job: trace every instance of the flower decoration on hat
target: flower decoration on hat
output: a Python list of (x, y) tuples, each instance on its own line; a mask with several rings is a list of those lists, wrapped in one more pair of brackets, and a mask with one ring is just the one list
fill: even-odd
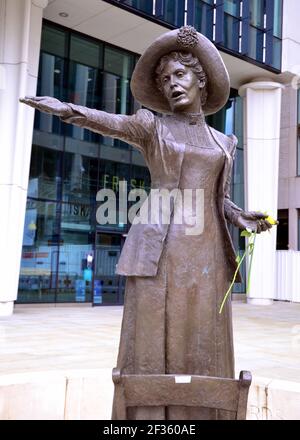
[(180, 28), (177, 39), (177, 44), (183, 48), (187, 49), (190, 48), (194, 48), (198, 43), (198, 37), (197, 32), (195, 28), (191, 26), (184, 26)]

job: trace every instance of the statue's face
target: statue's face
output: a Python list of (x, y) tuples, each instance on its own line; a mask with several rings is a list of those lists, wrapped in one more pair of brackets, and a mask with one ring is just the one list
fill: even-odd
[(178, 61), (170, 60), (166, 65), (162, 72), (161, 77), (162, 90), (173, 112), (196, 113), (200, 111), (201, 107), (201, 89), (205, 86), (200, 81), (195, 74), (189, 67), (185, 66)]

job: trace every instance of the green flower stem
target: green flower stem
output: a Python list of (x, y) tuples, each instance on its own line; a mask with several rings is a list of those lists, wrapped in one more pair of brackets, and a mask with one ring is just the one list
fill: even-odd
[[(255, 244), (256, 239), (257, 235), (257, 233), (256, 232), (251, 235), (255, 238), (253, 238), (253, 243), (250, 244), (253, 244), (251, 255), (251, 256), (248, 273), (248, 278), (247, 282), (246, 295), (248, 295), (250, 290), (250, 286), (251, 274), (253, 259)], [(248, 244), (247, 249), (249, 246)], [(249, 241), (250, 243), (250, 238)]]
[(223, 310), (225, 304), (227, 300), (232, 288), (234, 284), (238, 273), (242, 263), (246, 256), (247, 252), (247, 250), (246, 250), (243, 255), (240, 261), (239, 262), (237, 267), (232, 281), (225, 295), (219, 311), (219, 314), (221, 314)]

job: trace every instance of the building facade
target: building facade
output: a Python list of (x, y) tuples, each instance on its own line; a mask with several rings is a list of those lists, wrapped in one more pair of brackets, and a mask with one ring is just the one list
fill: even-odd
[[(275, 299), (300, 300), (300, 281), (292, 267), (299, 262), (300, 238), (300, 203), (298, 190), (300, 169), (299, 100), (297, 74), (300, 70), (297, 52), (300, 36), (296, 22), (297, 2), (293, 0), (122, 0), (86, 0), (83, 7), (80, 0), (1, 0), (0, 5), (0, 100), (2, 148), (0, 194), (4, 214), (1, 219), (1, 267), (0, 314), (12, 314), (13, 303), (66, 302), (87, 302), (97, 305), (123, 304), (125, 279), (115, 275), (115, 269), (129, 226), (122, 222), (117, 208), (115, 224), (99, 225), (96, 219), (98, 190), (111, 189), (118, 194), (119, 183), (126, 181), (128, 191), (135, 188), (150, 190), (151, 179), (141, 155), (131, 146), (61, 122), (58, 118), (37, 112), (18, 103), (18, 97), (28, 95), (50, 95), (62, 100), (115, 113), (132, 114), (140, 107), (130, 93), (130, 78), (139, 56), (156, 37), (169, 29), (191, 24), (213, 41), (220, 51), (230, 75), (232, 89), (228, 104), (217, 114), (208, 118), (208, 123), (226, 134), (236, 133), (239, 142), (232, 183), (232, 197), (236, 204), (249, 210), (266, 211), (281, 220), (278, 230), (257, 238), (249, 301), (266, 305)], [(246, 244), (235, 228), (231, 230), (237, 252), (243, 253)], [(244, 282), (235, 285), (235, 292), (244, 293), (246, 285), (246, 267), (243, 267)]]

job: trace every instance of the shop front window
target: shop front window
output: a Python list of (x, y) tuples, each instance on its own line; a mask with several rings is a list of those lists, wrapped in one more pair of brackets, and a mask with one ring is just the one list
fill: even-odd
[(71, 203), (62, 203), (62, 210), (60, 228), (60, 243), (58, 269), (57, 290), (57, 302), (92, 302), (93, 280), (94, 256), (94, 238), (92, 221), (94, 214), (93, 206), (89, 202), (87, 203), (83, 200), (78, 200)]
[(102, 304), (122, 304), (124, 301), (125, 281), (123, 277), (116, 275), (116, 267), (121, 251), (122, 244), (125, 238), (121, 235), (117, 235), (101, 233), (96, 234), (95, 261), (95, 269), (94, 292), (94, 296), (93, 301), (95, 305)]
[(29, 303), (42, 302), (55, 302), (57, 271), (59, 240), (59, 204), (52, 202), (43, 202), (32, 199), (28, 199), (27, 204), (24, 228), (23, 243), (19, 284), (19, 291), (18, 302), (25, 302)]

